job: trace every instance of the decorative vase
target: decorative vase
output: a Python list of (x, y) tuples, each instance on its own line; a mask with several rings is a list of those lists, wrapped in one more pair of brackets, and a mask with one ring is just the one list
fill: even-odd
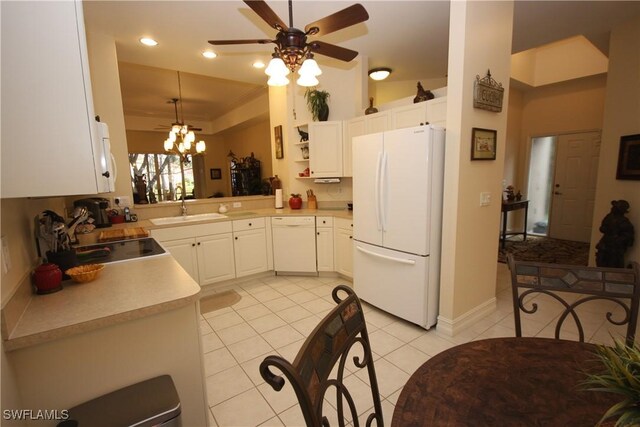
[(294, 197), (292, 196), (289, 200), (289, 205), (290, 209), (301, 209), (302, 205), (302, 198), (300, 197)]
[(318, 115), (318, 120), (321, 121), (327, 121), (329, 116), (329, 109), (328, 105), (325, 105), (319, 110)]
[(56, 292), (62, 289), (61, 280), (62, 282), (62, 272), (58, 265), (51, 263), (46, 263), (37, 267), (34, 272), (34, 280), (37, 291), (35, 292), (38, 294), (46, 294)]
[(373, 108), (373, 104), (374, 98), (372, 97), (369, 98), (370, 103), (368, 108), (365, 111), (365, 115), (373, 114), (378, 112), (378, 109), (374, 107)]

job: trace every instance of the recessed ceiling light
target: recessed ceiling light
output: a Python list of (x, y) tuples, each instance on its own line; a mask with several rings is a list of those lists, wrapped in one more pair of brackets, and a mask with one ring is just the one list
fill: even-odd
[(265, 66), (264, 62), (257, 60), (259, 61), (255, 61), (252, 65), (254, 68), (261, 69), (265, 67)]
[(140, 41), (141, 43), (147, 46), (154, 46), (158, 45), (158, 42), (153, 39), (144, 37), (140, 39)]
[(386, 79), (390, 74), (392, 70), (390, 68), (384, 67), (380, 67), (382, 68), (375, 68), (369, 71), (369, 76), (374, 80), (378, 81)]
[(214, 52), (210, 50), (207, 50), (202, 52), (202, 56), (206, 57), (204, 58), (212, 59), (217, 57), (217, 54)]

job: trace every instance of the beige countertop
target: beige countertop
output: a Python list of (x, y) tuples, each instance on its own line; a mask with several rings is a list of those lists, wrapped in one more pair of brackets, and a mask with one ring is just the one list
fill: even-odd
[(124, 322), (167, 311), (195, 302), (199, 297), (200, 287), (180, 266), (172, 257), (167, 254), (160, 256), (106, 264), (104, 269), (96, 280), (82, 284), (67, 281), (63, 282), (64, 288), (59, 292), (43, 295), (33, 295), (26, 309), (4, 343), (5, 350), (14, 350)]

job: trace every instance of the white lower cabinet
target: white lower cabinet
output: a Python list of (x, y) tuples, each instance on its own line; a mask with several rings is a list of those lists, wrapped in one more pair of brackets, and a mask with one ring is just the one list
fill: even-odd
[(333, 224), (333, 217), (322, 217), (318, 216), (316, 219), (316, 243), (317, 265), (317, 271), (334, 271), (334, 247)]
[(353, 223), (351, 219), (335, 218), (334, 224), (335, 262), (335, 271), (344, 276), (349, 278), (353, 278), (353, 242), (352, 238), (353, 234)]
[(269, 267), (268, 256), (267, 234), (265, 224), (265, 218), (253, 218), (251, 219), (233, 221), (234, 239), (235, 269), (236, 277), (241, 277), (262, 272), (268, 271)]
[(197, 259), (200, 285), (206, 285), (235, 278), (234, 247), (234, 243), (231, 232), (222, 234), (199, 237), (196, 239)]
[(194, 238), (188, 238), (184, 239), (172, 240), (169, 241), (161, 242), (165, 248), (169, 251), (174, 258), (193, 279), (197, 282), (199, 282), (198, 264), (196, 253), (196, 243)]

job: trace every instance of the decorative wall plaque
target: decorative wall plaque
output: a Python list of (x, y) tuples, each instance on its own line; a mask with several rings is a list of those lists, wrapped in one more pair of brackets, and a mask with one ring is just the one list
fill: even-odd
[(482, 109), (495, 112), (501, 112), (503, 99), (504, 89), (501, 83), (496, 82), (491, 76), (489, 69), (486, 76), (482, 79), (477, 75), (474, 84), (474, 108)]

